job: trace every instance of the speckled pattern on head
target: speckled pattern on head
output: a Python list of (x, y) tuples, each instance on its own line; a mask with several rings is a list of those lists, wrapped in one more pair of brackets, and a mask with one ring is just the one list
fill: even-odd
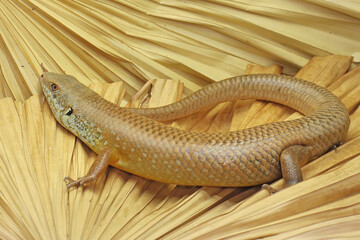
[[(309, 146), (311, 150), (307, 161), (324, 153), (331, 147), (343, 141), (349, 126), (349, 116), (346, 108), (337, 97), (327, 90), (314, 84), (295, 78), (277, 75), (248, 75), (231, 78), (209, 85), (176, 103), (163, 107), (151, 109), (130, 109), (122, 108), (105, 100), (71, 76), (45, 72), (41, 78), (42, 87), (50, 107), (59, 123), (72, 132), (88, 145), (94, 152), (99, 153), (106, 148), (116, 149), (116, 159), (111, 165), (143, 177), (163, 182), (184, 185), (231, 186), (250, 186), (269, 182), (281, 177), (280, 156), (284, 150), (293, 145)], [(230, 100), (249, 98), (268, 100), (287, 105), (307, 115), (299, 119), (262, 125), (238, 131), (213, 133), (194, 132), (173, 128), (149, 118), (163, 121), (189, 115), (211, 105)], [(51, 89), (52, 82), (58, 85), (58, 92), (54, 93)]]

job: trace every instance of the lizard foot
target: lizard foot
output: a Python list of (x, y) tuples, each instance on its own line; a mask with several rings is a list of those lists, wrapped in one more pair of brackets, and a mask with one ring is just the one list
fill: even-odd
[(79, 187), (77, 186), (83, 187), (85, 183), (86, 184), (92, 182), (95, 180), (94, 177), (82, 177), (76, 180), (73, 179), (69, 177), (65, 177), (64, 180), (64, 181), (66, 184), (67, 190), (74, 186)]
[(280, 191), (276, 189), (267, 184), (263, 184), (261, 187), (261, 189), (267, 190), (270, 194), (271, 195), (272, 195), (277, 192)]

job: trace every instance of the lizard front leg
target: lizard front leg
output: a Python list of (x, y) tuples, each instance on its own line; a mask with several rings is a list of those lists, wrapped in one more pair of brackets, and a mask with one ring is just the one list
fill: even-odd
[(109, 164), (114, 160), (116, 155), (115, 155), (113, 150), (111, 149), (105, 149), (99, 154), (86, 175), (75, 180), (69, 177), (65, 177), (64, 180), (68, 189), (74, 186), (82, 186), (89, 183), (93, 182), (99, 178), (99, 176), (105, 172)]

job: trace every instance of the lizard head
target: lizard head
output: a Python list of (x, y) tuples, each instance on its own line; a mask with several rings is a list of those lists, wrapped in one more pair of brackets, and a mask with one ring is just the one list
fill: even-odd
[(40, 77), (40, 82), (46, 99), (54, 116), (59, 123), (68, 130), (77, 136), (86, 144), (95, 151), (97, 151), (98, 144), (102, 137), (100, 128), (91, 120), (93, 114), (91, 106), (91, 102), (96, 101), (100, 98), (100, 96), (77, 80), (74, 76), (67, 75), (49, 72), (43, 68), (44, 72)]
[(49, 72), (45, 71), (40, 77), (40, 82), (43, 92), (52, 112), (58, 122), (66, 128), (69, 129), (71, 122), (76, 116), (79, 112), (77, 110), (78, 103), (85, 97), (91, 93), (87, 87), (81, 83), (73, 76)]

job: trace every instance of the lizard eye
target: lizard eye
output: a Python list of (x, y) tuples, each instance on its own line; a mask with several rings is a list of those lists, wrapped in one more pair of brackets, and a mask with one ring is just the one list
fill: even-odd
[(65, 115), (69, 116), (73, 113), (73, 109), (71, 107), (67, 109), (65, 113)]
[(54, 83), (53, 82), (50, 86), (52, 91), (55, 92), (57, 92), (59, 89), (58, 85)]

